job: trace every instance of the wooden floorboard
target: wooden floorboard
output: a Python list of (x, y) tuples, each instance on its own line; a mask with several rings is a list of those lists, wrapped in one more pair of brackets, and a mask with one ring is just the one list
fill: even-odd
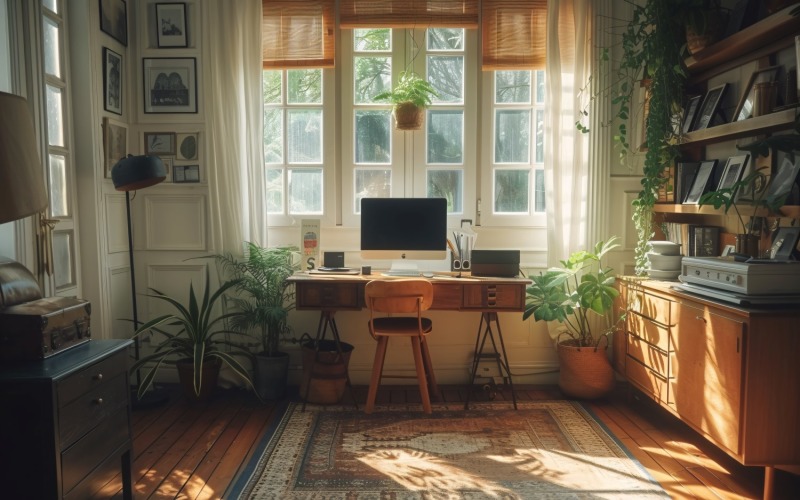
[[(281, 403), (263, 403), (244, 391), (218, 389), (211, 401), (204, 405), (193, 404), (184, 399), (177, 387), (165, 387), (170, 396), (166, 404), (157, 407), (135, 410), (132, 415), (134, 438), (133, 471), (135, 498), (222, 499), (241, 469), (251, 458), (261, 437), (278, 414), (277, 408)], [(588, 407), (674, 499), (761, 499), (763, 484), (763, 468), (742, 466), (672, 415), (643, 398), (632, 398), (625, 387), (620, 387), (611, 397), (589, 403)], [(379, 391), (377, 401), (385, 405), (420, 401), (416, 385), (384, 387)], [(470, 401), (492, 401), (504, 406), (512, 403), (512, 394), (509, 386), (476, 386), (469, 393)], [(800, 477), (778, 469), (776, 473), (776, 499), (800, 498)], [(556, 386), (515, 386), (517, 401), (563, 399)], [(462, 403), (468, 394), (463, 386), (441, 386), (442, 401)], [(101, 497), (122, 498), (118, 476), (101, 491)], [(352, 393), (361, 409), (366, 399), (367, 387), (355, 386)], [(352, 395), (346, 391), (342, 403), (351, 403)]]

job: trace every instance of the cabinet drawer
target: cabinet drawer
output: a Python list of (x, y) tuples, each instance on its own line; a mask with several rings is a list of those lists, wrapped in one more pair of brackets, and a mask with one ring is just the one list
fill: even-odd
[(432, 309), (455, 310), (461, 309), (462, 299), (462, 290), (461, 285), (436, 282), (433, 283), (433, 302), (431, 307)]
[(128, 411), (127, 406), (112, 414), (72, 446), (62, 453), (62, 490), (65, 495), (94, 470), (107, 457), (129, 441), (129, 428)]
[(329, 284), (311, 283), (301, 283), (296, 283), (297, 301), (297, 308), (301, 309), (305, 308), (320, 309), (330, 308), (335, 309), (361, 309), (363, 302), (363, 293), (364, 283), (333, 283)]
[(517, 285), (493, 284), (485, 285), (470, 285), (464, 286), (463, 293), (463, 307), (466, 309), (497, 309), (522, 310), (524, 307), (524, 288)]
[(634, 334), (646, 342), (666, 352), (672, 351), (674, 348), (670, 339), (670, 329), (653, 321), (653, 320), (632, 312), (626, 316), (627, 326), (627, 331)]
[(58, 405), (61, 409), (72, 401), (80, 397), (92, 389), (101, 385), (106, 381), (111, 379), (127, 371), (127, 359), (128, 355), (126, 351), (121, 351), (113, 355), (89, 366), (70, 375), (57, 383)]
[(61, 447), (66, 448), (92, 428), (96, 426), (104, 419), (121, 408), (127, 407), (129, 386), (127, 378), (124, 373), (112, 379), (106, 380), (100, 385), (95, 387), (67, 405), (60, 410), (59, 431)]
[(629, 334), (627, 337), (627, 354), (659, 375), (665, 378), (671, 378), (672, 375), (669, 364), (670, 359), (668, 353), (651, 345), (635, 335)]
[(672, 312), (673, 302), (662, 297), (647, 293), (640, 289), (630, 289), (628, 292), (628, 310), (666, 326), (673, 325), (672, 316)]
[(648, 368), (640, 362), (631, 356), (626, 357), (625, 373), (627, 378), (644, 392), (659, 402), (667, 403), (668, 399), (668, 380)]

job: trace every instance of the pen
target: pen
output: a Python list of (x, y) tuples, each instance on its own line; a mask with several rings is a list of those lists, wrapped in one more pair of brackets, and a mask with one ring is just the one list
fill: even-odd
[(455, 258), (459, 258), (460, 254), (458, 253), (451, 240), (449, 238), (445, 241), (447, 241), (447, 244)]

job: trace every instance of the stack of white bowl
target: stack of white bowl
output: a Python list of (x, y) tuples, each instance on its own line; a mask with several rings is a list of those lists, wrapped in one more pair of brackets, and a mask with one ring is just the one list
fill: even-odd
[(649, 263), (648, 270), (648, 274), (650, 278), (660, 280), (676, 280), (681, 273), (681, 266), (682, 256), (680, 252), (681, 248), (679, 244), (668, 241), (659, 241), (653, 240), (648, 242), (650, 250), (646, 255)]

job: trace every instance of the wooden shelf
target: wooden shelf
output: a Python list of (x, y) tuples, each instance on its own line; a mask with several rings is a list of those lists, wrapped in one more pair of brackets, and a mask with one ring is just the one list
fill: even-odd
[[(710, 215), (714, 215), (723, 216), (727, 214), (721, 209), (716, 209), (712, 206), (708, 205), (702, 206), (685, 204), (656, 204), (654, 207), (654, 213), (677, 214)], [(779, 214), (771, 214), (765, 209), (760, 209), (755, 212), (757, 216), (787, 217), (800, 219), (800, 205), (788, 205), (781, 207)], [(750, 207), (742, 207), (742, 211), (749, 215), (753, 213)], [(732, 209), (727, 215), (735, 216), (735, 213)]]
[[(694, 76), (709, 70), (722, 71), (731, 66), (738, 65), (745, 61), (757, 58), (764, 48), (768, 52), (773, 52), (776, 48), (785, 46), (793, 40), (793, 36), (800, 31), (800, 16), (793, 16), (790, 12), (798, 6), (794, 4), (718, 42), (687, 58), (686, 63), (689, 72)], [(702, 79), (707, 79), (709, 75), (704, 75)]]
[(789, 129), (793, 126), (797, 109), (792, 108), (740, 121), (728, 123), (688, 133), (683, 138), (681, 145), (704, 145), (710, 142), (719, 142), (725, 140), (733, 140), (743, 137), (763, 135)]

